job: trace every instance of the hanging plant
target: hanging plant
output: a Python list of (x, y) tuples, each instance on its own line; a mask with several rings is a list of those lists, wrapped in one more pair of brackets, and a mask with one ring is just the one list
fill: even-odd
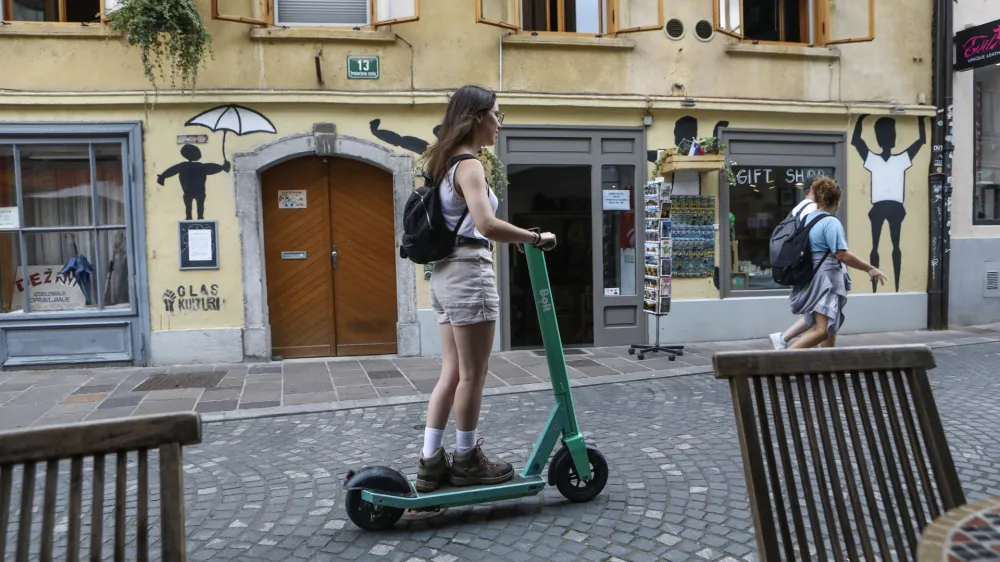
[(502, 201), (508, 185), (509, 181), (505, 171), (505, 166), (498, 156), (492, 151), (482, 148), (477, 154), (477, 159), (484, 165), (488, 183), (493, 189), (498, 199)]
[(128, 46), (139, 47), (145, 75), (157, 91), (157, 78), (164, 78), (169, 75), (171, 88), (180, 82), (181, 88), (194, 89), (199, 71), (207, 58), (211, 56), (211, 40), (194, 0), (122, 0), (119, 7), (107, 15), (111, 30), (122, 34)]

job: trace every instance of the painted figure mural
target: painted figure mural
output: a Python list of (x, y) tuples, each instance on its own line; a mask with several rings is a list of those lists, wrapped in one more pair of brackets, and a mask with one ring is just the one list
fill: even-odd
[[(888, 222), (892, 249), (892, 257), (895, 288), (899, 292), (901, 273), (902, 254), (900, 249), (901, 227), (906, 215), (905, 206), (905, 175), (922, 146), (926, 143), (925, 117), (918, 117), (919, 138), (904, 151), (893, 154), (897, 139), (895, 118), (889, 117), (879, 118), (874, 125), (876, 141), (880, 151), (871, 151), (862, 138), (863, 124), (868, 115), (861, 115), (856, 122), (852, 142), (864, 162), (864, 166), (871, 174), (871, 197), (872, 207), (869, 214), (872, 231), (872, 248), (869, 262), (878, 269), (880, 262), (878, 250), (884, 223)], [(872, 292), (877, 292), (877, 280), (872, 280)]]
[[(430, 143), (420, 138), (409, 136), (404, 136), (391, 130), (382, 128), (381, 125), (381, 119), (377, 118), (369, 122), (371, 134), (376, 138), (386, 143), (421, 155), (426, 150)], [(441, 125), (437, 125), (433, 130), (434, 137), (436, 138)]]
[[(690, 116), (684, 116), (675, 121), (674, 132), (674, 146), (678, 146), (684, 139), (698, 139), (698, 123), (697, 118)], [(656, 163), (659, 151), (664, 149), (647, 150), (647, 161), (651, 163)], [(729, 121), (720, 121), (714, 126), (712, 136), (718, 137), (721, 128), (728, 127)]]
[(198, 147), (187, 143), (181, 149), (180, 154), (186, 161), (174, 165), (158, 175), (157, 182), (160, 186), (165, 185), (165, 180), (178, 174), (183, 194), (183, 199), (185, 207), (186, 220), (193, 220), (192, 203), (197, 203), (197, 220), (204, 220), (204, 208), (206, 196), (206, 181), (208, 176), (224, 172), (229, 172), (231, 168), (231, 163), (227, 160), (222, 164), (208, 163), (201, 163), (202, 153)]

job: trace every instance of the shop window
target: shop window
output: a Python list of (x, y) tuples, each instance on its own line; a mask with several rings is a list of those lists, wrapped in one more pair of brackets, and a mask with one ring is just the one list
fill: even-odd
[(712, 0), (715, 18), (715, 28), (720, 32), (746, 41), (768, 43), (791, 43), (822, 46), (874, 40), (874, 0), (759, 0)]
[(124, 156), (121, 143), (81, 144), (36, 144), (0, 145), (0, 298), (3, 313), (131, 309), (131, 299), (126, 193), (124, 181)]
[(994, 65), (974, 69), (974, 157), (974, 174), (973, 224), (1000, 224), (1000, 68)]
[(598, 36), (657, 30), (664, 26), (663, 0), (477, 0), (477, 22), (513, 30), (534, 33), (584, 34)]
[(0, 21), (82, 23), (100, 22), (105, 14), (114, 9), (119, 4), (120, 0), (0, 0)]
[[(399, 23), (418, 20), (419, 14), (419, 0), (254, 0), (250, 2), (231, 0), (211, 0), (212, 15), (213, 19), (256, 25), (337, 27), (353, 29), (374, 28)], [(249, 6), (256, 9), (252, 12), (239, 14)]]
[(775, 226), (788, 215), (799, 202), (803, 200), (810, 184), (817, 177), (825, 176), (833, 177), (835, 169), (819, 167), (734, 166), (736, 182), (729, 186), (730, 232), (731, 255), (732, 259), (729, 290), (737, 291), (750, 290), (783, 290), (787, 288), (774, 283), (770, 263), (769, 240)]

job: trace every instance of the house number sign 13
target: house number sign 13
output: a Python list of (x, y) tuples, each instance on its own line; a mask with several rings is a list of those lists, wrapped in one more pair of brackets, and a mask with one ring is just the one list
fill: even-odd
[(347, 61), (347, 79), (365, 79), (376, 80), (380, 78), (380, 61), (378, 56), (348, 56)]

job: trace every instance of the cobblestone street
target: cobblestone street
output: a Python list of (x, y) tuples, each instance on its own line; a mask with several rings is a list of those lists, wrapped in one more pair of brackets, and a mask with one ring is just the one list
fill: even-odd
[[(590, 504), (569, 504), (552, 487), (536, 498), (448, 511), (429, 519), (401, 522), (393, 532), (374, 534), (358, 531), (345, 517), (340, 486), (345, 471), (368, 464), (385, 464), (413, 471), (419, 451), (423, 406), (411, 405), (207, 424), (204, 445), (187, 450), (189, 550), (192, 560), (318, 560), (361, 559), (445, 561), (491, 559), (514, 560), (753, 560), (754, 539), (727, 385), (702, 374), (687, 377), (582, 388), (575, 391), (582, 427), (610, 460), (611, 474), (606, 491)], [(968, 500), (1000, 494), (1000, 447), (995, 436), (981, 420), (994, 419), (1000, 386), (996, 373), (1000, 343), (936, 350), (939, 368), (931, 373), (935, 396)], [(518, 464), (525, 458), (552, 402), (546, 392), (486, 398), (482, 431), (488, 451)]]
[[(570, 504), (552, 487), (533, 498), (451, 510), (431, 516), (404, 520), (388, 533), (363, 533), (347, 520), (341, 486), (347, 470), (375, 464), (391, 465), (413, 476), (422, 439), (423, 403), (206, 423), (203, 444), (185, 449), (185, 478), (189, 560), (267, 560), (290, 562), (313, 560), (374, 560), (451, 562), (461, 560), (622, 560), (755, 561), (753, 532), (728, 385), (703, 374), (686, 376), (581, 387), (574, 390), (580, 422), (589, 442), (596, 444), (610, 461), (610, 477), (605, 491), (589, 504)], [(962, 485), (969, 501), (1000, 494), (1000, 444), (992, 430), (1000, 391), (1000, 342), (936, 349), (938, 368), (929, 374)], [(486, 396), (481, 430), (487, 453), (512, 461), (520, 469), (552, 405), (549, 391)], [(66, 487), (60, 485), (56, 532), (57, 556), (64, 552), (66, 536)], [(156, 471), (152, 471), (151, 509), (153, 560), (158, 560)], [(113, 471), (105, 476), (105, 529), (113, 529)], [(128, 538), (135, 542), (135, 501), (128, 506)], [(104, 560), (112, 559), (112, 533), (104, 532)], [(84, 513), (89, 513), (90, 477), (84, 477)], [(134, 491), (134, 463), (130, 461), (128, 486)], [(449, 426), (445, 446), (454, 447), (453, 428)], [(8, 553), (16, 541), (8, 534)], [(126, 559), (134, 559), (133, 543)], [(84, 522), (84, 547), (89, 528)], [(40, 521), (32, 528), (37, 538)]]

